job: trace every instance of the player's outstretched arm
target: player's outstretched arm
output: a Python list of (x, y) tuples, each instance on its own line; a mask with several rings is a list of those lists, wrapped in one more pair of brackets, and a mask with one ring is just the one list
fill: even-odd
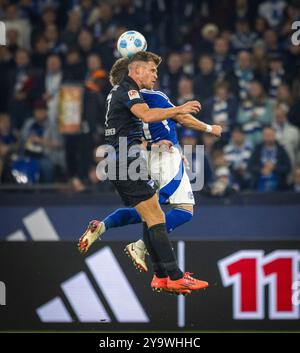
[(148, 105), (144, 103), (139, 103), (132, 106), (130, 110), (136, 117), (140, 118), (143, 122), (148, 123), (161, 121), (166, 119), (171, 118), (180, 114), (184, 115), (189, 113), (194, 114), (198, 113), (201, 107), (200, 103), (197, 101), (190, 101), (180, 106), (169, 108), (154, 108), (150, 109)]
[(181, 125), (187, 128), (189, 128), (202, 132), (207, 132), (217, 137), (220, 137), (222, 133), (222, 127), (219, 125), (209, 125), (197, 119), (190, 114), (180, 114), (173, 118), (173, 119)]

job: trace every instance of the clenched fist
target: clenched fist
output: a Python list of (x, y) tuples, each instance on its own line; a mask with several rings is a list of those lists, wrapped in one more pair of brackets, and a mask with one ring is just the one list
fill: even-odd
[(217, 137), (221, 137), (222, 131), (222, 127), (219, 125), (212, 125), (212, 129), (211, 134)]

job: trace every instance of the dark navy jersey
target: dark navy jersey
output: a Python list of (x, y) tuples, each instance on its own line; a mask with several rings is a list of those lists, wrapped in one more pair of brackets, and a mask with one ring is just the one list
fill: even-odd
[(141, 120), (135, 116), (133, 114), (130, 110), (134, 104), (145, 103), (138, 86), (134, 80), (126, 75), (119, 85), (114, 86), (107, 97), (106, 105), (105, 128), (105, 143), (113, 146), (118, 151), (120, 137), (127, 137), (127, 145), (140, 144), (143, 137), (143, 124)]
[[(146, 123), (143, 124), (144, 136), (148, 141), (152, 142), (156, 142), (164, 139), (171, 141), (175, 146), (178, 142), (176, 127), (176, 122), (171, 119), (166, 119), (160, 122)], [(143, 95), (144, 100), (150, 108), (170, 108), (175, 106), (170, 102), (168, 97), (163, 92), (143, 89), (139, 92)]]

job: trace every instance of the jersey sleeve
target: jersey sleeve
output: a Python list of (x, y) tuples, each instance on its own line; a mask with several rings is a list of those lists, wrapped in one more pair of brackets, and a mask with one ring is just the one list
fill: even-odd
[(137, 104), (141, 104), (146, 103), (141, 94), (138, 90), (132, 89), (127, 89), (129, 90), (124, 90), (122, 94), (122, 101), (125, 106), (130, 109), (133, 105)]

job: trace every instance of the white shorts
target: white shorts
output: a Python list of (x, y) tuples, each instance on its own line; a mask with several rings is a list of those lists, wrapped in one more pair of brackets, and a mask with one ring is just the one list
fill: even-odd
[(185, 169), (184, 163), (182, 159), (181, 153), (178, 147), (172, 146), (173, 152), (164, 152), (160, 153), (156, 152), (151, 152), (148, 156), (149, 170), (151, 174), (151, 178), (157, 182), (159, 186), (159, 203), (180, 204), (195, 204), (194, 198), (190, 181)]

